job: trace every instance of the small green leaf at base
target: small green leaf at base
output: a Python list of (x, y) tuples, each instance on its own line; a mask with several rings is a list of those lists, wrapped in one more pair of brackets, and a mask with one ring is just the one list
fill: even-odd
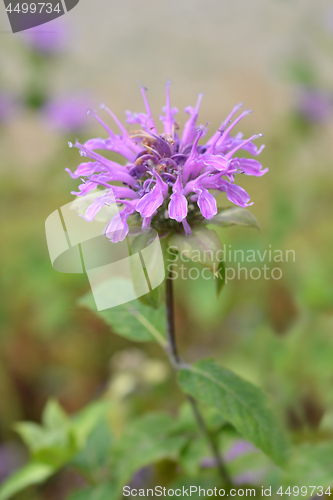
[(67, 425), (69, 421), (68, 417), (63, 409), (57, 401), (50, 399), (47, 403), (43, 412), (42, 418), (42, 422), (45, 427), (51, 430), (56, 430)]
[(169, 246), (194, 262), (196, 262), (209, 269), (216, 275), (220, 261), (219, 260), (219, 253), (224, 251), (223, 250), (222, 244), (216, 232), (213, 230), (203, 227), (199, 227), (192, 232), (189, 236), (178, 234), (173, 235), (169, 240)]
[(278, 465), (283, 465), (287, 457), (287, 443), (267, 403), (266, 397), (260, 389), (228, 370), (219, 366), (212, 360), (203, 360), (188, 368), (179, 370), (179, 383), (184, 392), (191, 395), (199, 401), (220, 411), (223, 417), (234, 426), (237, 431), (265, 453)]
[(0, 500), (8, 500), (16, 494), (27, 487), (33, 485), (41, 484), (46, 480), (54, 473), (54, 469), (52, 466), (42, 463), (33, 462), (20, 469), (16, 472), (0, 486)]
[(94, 312), (106, 322), (117, 334), (133, 341), (141, 342), (152, 341), (156, 341), (164, 347), (166, 345), (165, 334), (166, 327), (165, 322), (165, 308), (154, 309), (144, 305), (137, 299), (113, 308), (100, 311), (97, 311), (92, 294), (88, 293), (79, 300), (79, 305), (86, 307)]
[(187, 437), (178, 434), (177, 429), (177, 421), (172, 417), (166, 414), (160, 413), (143, 415), (132, 423), (126, 431), (114, 445), (111, 451), (114, 463), (112, 468), (120, 489), (129, 481), (135, 472), (148, 465), (166, 459), (177, 461), (181, 451), (188, 441)]
[(254, 215), (246, 209), (238, 207), (229, 208), (222, 210), (210, 220), (205, 220), (204, 223), (207, 224), (214, 224), (220, 227), (226, 227), (236, 225), (244, 226), (249, 227), (253, 227), (260, 230), (258, 222)]
[[(283, 491), (290, 486), (308, 487), (308, 497), (314, 497), (320, 492), (320, 486), (323, 487), (325, 492), (327, 487), (331, 486), (331, 493), (333, 493), (332, 467), (333, 447), (333, 441), (325, 442), (302, 443), (293, 447), (291, 457), (286, 470), (282, 470), (276, 469), (272, 470), (267, 480), (269, 484), (283, 486)], [(312, 490), (311, 485), (315, 485), (319, 487)], [(311, 491), (315, 492), (311, 495)]]

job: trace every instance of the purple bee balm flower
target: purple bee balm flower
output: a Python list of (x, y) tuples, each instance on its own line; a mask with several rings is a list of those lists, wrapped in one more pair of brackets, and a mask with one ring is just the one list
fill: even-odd
[[(95, 112), (89, 111), (104, 127), (108, 135), (106, 139), (98, 138), (89, 140), (83, 144), (76, 141), (75, 145), (80, 151), (80, 155), (90, 160), (80, 165), (74, 173), (68, 170), (72, 178), (83, 178), (78, 192), (71, 192), (78, 196), (83, 196), (98, 187), (104, 188), (85, 214), (86, 220), (92, 220), (105, 203), (110, 203), (111, 198), (122, 207), (118, 214), (109, 222), (105, 230), (106, 236), (114, 242), (123, 240), (129, 232), (128, 219), (132, 216), (141, 219), (142, 229), (153, 227), (159, 232), (165, 234), (172, 231), (179, 231), (181, 223), (187, 235), (191, 233), (191, 227), (203, 218), (212, 219), (217, 212), (216, 200), (210, 190), (223, 191), (232, 203), (244, 207), (251, 205), (249, 196), (245, 190), (234, 183), (236, 174), (243, 173), (247, 175), (261, 176), (267, 172), (257, 160), (237, 156), (242, 149), (255, 156), (259, 155), (264, 146), (257, 148), (253, 141), (262, 135), (255, 135), (244, 141), (241, 133), (231, 136), (232, 131), (242, 118), (250, 114), (250, 110), (245, 111), (232, 121), (242, 105), (236, 105), (218, 131), (204, 144), (198, 144), (207, 130), (196, 126), (202, 94), (199, 95), (196, 107), (185, 107), (185, 112), (190, 115), (184, 126), (183, 133), (179, 134), (175, 116), (178, 110), (170, 105), (170, 85), (168, 81), (166, 92), (166, 105), (160, 118), (164, 127), (163, 133), (159, 133), (146, 97), (146, 88), (141, 88), (146, 109), (146, 113), (132, 113), (126, 110), (127, 122), (132, 125), (138, 124), (138, 128), (129, 132), (106, 106), (101, 106), (112, 118), (119, 130), (116, 134)], [(124, 156), (124, 165), (117, 163), (106, 158), (95, 150), (111, 151)]]

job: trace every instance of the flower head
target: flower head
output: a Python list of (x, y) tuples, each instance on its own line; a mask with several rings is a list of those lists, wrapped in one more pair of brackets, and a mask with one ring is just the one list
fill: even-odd
[[(234, 182), (236, 174), (242, 173), (249, 175), (260, 176), (267, 172), (257, 160), (237, 156), (242, 149), (255, 156), (259, 155), (264, 146), (257, 148), (253, 141), (262, 135), (256, 135), (244, 140), (242, 134), (231, 135), (234, 128), (243, 118), (252, 112), (248, 109), (235, 118), (242, 105), (237, 105), (212, 137), (204, 144), (199, 144), (207, 129), (196, 126), (202, 94), (199, 95), (196, 106), (184, 108), (189, 117), (180, 135), (175, 117), (178, 110), (170, 105), (170, 86), (168, 82), (166, 92), (166, 105), (160, 118), (165, 129), (160, 134), (154, 120), (146, 96), (146, 89), (141, 87), (146, 109), (146, 113), (136, 113), (126, 112), (128, 124), (138, 126), (129, 132), (106, 106), (101, 106), (112, 118), (119, 130), (117, 135), (94, 111), (88, 111), (103, 125), (109, 136), (105, 139), (92, 139), (83, 144), (76, 142), (75, 146), (80, 149), (80, 155), (90, 160), (80, 164), (75, 173), (68, 170), (73, 179), (83, 178), (83, 182), (79, 187), (79, 191), (71, 193), (81, 197), (98, 187), (102, 187), (101, 197), (96, 199), (93, 207), (88, 208), (85, 218), (89, 220), (97, 213), (110, 193), (122, 208), (117, 215), (107, 225), (105, 233), (113, 242), (123, 240), (128, 232), (128, 220), (131, 215), (141, 219), (143, 229), (153, 227), (159, 232), (177, 231), (182, 225), (187, 235), (191, 233), (191, 226), (203, 218), (212, 219), (217, 212), (216, 200), (210, 190), (224, 191), (231, 202), (242, 207), (251, 206), (249, 194)], [(108, 150), (122, 155), (125, 161), (125, 166), (107, 159), (95, 150)]]

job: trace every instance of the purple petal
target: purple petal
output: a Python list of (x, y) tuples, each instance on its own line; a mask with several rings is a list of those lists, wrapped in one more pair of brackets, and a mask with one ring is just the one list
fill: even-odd
[(163, 204), (164, 198), (161, 192), (157, 191), (156, 186), (151, 191), (143, 196), (140, 200), (137, 206), (137, 210), (142, 217), (148, 217), (152, 216), (155, 211)]
[(130, 124), (136, 124), (138, 123), (144, 129), (148, 128), (147, 127), (148, 116), (144, 113), (137, 113), (133, 112), (133, 113), (128, 110), (126, 110), (126, 122)]
[(89, 206), (85, 213), (84, 219), (88, 221), (93, 221), (97, 214), (105, 204), (110, 204), (115, 202), (115, 198), (113, 193), (107, 193), (95, 199), (93, 203)]
[(134, 143), (127, 144), (123, 137), (113, 135), (112, 137), (105, 140), (100, 138), (92, 139), (85, 142), (83, 146), (88, 150), (95, 151), (93, 150), (97, 149), (107, 150), (115, 152), (119, 154), (125, 158), (130, 161), (134, 161), (136, 154), (131, 150), (129, 146), (131, 146), (134, 150)]
[(99, 172), (104, 169), (98, 163), (94, 162), (85, 162), (81, 164), (80, 164), (74, 173), (73, 173), (67, 168), (65, 169), (73, 179), (76, 179), (83, 176), (88, 176), (92, 175), (97, 172)]
[[(195, 179), (190, 181), (186, 184), (183, 192), (185, 196), (192, 192), (197, 193), (203, 187), (207, 187), (207, 186), (202, 184), (206, 181), (208, 174), (204, 173)], [(219, 177), (222, 175), (218, 173)]]
[(139, 194), (135, 191), (129, 188), (120, 186), (110, 186), (112, 189), (113, 194), (114, 192), (115, 197), (119, 199), (123, 198), (127, 198), (134, 199), (139, 198)]
[(203, 188), (197, 191), (198, 195), (197, 203), (203, 216), (207, 219), (210, 219), (214, 217), (217, 213), (217, 206), (215, 197), (207, 190), (207, 189)]
[(187, 183), (190, 178), (196, 178), (205, 167), (205, 166), (204, 162), (197, 159), (191, 160), (193, 161), (188, 160), (185, 164), (183, 168), (183, 179), (184, 183)]
[(235, 119), (223, 133), (221, 137), (216, 143), (217, 146), (221, 148), (224, 143), (224, 142), (229, 136), (230, 131), (245, 117), (249, 115), (253, 111), (248, 109), (241, 113), (238, 118)]
[(127, 217), (122, 216), (122, 211), (115, 215), (109, 223), (105, 229), (105, 236), (109, 239), (114, 243), (116, 243), (124, 240), (128, 233), (129, 229), (127, 222)]
[(190, 117), (185, 124), (182, 136), (182, 148), (189, 144), (193, 143), (197, 134), (197, 130), (196, 123), (198, 117), (199, 109), (203, 94), (201, 93), (198, 97), (197, 103), (195, 108), (189, 106), (184, 109), (185, 113), (189, 114)]
[(110, 162), (107, 166), (108, 174), (99, 174), (101, 175), (95, 174), (93, 179), (97, 181), (105, 182), (106, 177), (104, 176), (108, 175), (108, 181), (119, 181), (129, 185), (130, 186), (135, 187), (137, 181), (126, 171), (119, 165), (115, 164), (111, 166)]
[(258, 148), (252, 141), (245, 143), (242, 139), (242, 134), (237, 134), (234, 138), (228, 137), (224, 142), (221, 148), (216, 149), (224, 154), (226, 154), (231, 150), (237, 147), (237, 146), (241, 146), (239, 149), (247, 151), (251, 153), (252, 155), (257, 156), (261, 153), (265, 146), (263, 145)]
[[(225, 129), (236, 112), (243, 106), (242, 101), (235, 106), (234, 107), (231, 112), (226, 119), (222, 122), (220, 127), (212, 137), (207, 141), (206, 146), (209, 146), (209, 152), (213, 152), (214, 154), (215, 147), (218, 141), (221, 137), (224, 132)], [(227, 133), (226, 138), (230, 135), (228, 134)]]
[(202, 161), (206, 166), (211, 166), (220, 171), (227, 171), (230, 165), (230, 160), (223, 155), (221, 154), (210, 154), (206, 153), (206, 154), (199, 155), (198, 160)]
[(180, 176), (178, 176), (177, 180), (174, 184), (173, 189), (173, 193), (171, 197), (168, 209), (169, 213), (169, 217), (176, 220), (180, 223), (187, 215), (187, 209), (188, 203), (186, 198), (183, 194), (183, 188)]
[[(198, 156), (198, 150), (197, 152), (198, 143), (200, 139), (203, 135), (204, 133), (204, 129), (202, 129), (198, 130), (198, 131), (189, 156), (183, 167), (183, 182), (186, 183), (190, 177), (190, 176), (194, 174), (194, 172), (197, 172), (200, 165), (204, 166), (205, 165), (201, 162), (197, 162)], [(195, 174), (198, 175), (197, 173)]]
[(143, 218), (142, 227), (143, 230), (145, 231), (149, 230), (151, 222), (152, 219), (154, 214), (150, 217), (147, 217)]
[(122, 210), (113, 217), (106, 227), (104, 231), (105, 235), (109, 239), (114, 243), (118, 242), (123, 241), (128, 233), (129, 229), (127, 221), (128, 217), (136, 211), (137, 200), (131, 201), (121, 200), (120, 202), (125, 205), (124, 209)]
[(187, 236), (191, 235), (192, 231), (186, 219), (183, 219), (182, 222), (183, 227), (185, 232)]
[(166, 115), (160, 115), (159, 119), (163, 122), (164, 126), (164, 130), (165, 134), (172, 135), (172, 134), (174, 130), (175, 121), (174, 116), (178, 113), (178, 109), (176, 108), (171, 108), (170, 99), (170, 86), (171, 82), (169, 81), (166, 86), (166, 106), (163, 107), (162, 110), (165, 114)]
[(95, 138), (89, 140), (84, 143), (84, 147), (88, 149), (94, 150), (95, 149), (106, 149), (104, 150), (110, 149), (110, 140), (109, 138), (105, 140), (101, 138)]
[(157, 134), (157, 130), (153, 119), (152, 114), (148, 100), (146, 94), (147, 89), (145, 87), (141, 86), (141, 93), (145, 104), (147, 115), (146, 127), (145, 127), (149, 132), (152, 131), (156, 134)]
[[(231, 159), (234, 154), (239, 150), (244, 148), (247, 144), (250, 144), (252, 140), (259, 138), (260, 138), (264, 135), (262, 134), (256, 134), (247, 139), (248, 140), (239, 141), (241, 142), (237, 145), (230, 151), (226, 154), (227, 159)], [(264, 146), (261, 146), (261, 149), (256, 153), (258, 154), (261, 152)]]
[(246, 191), (244, 189), (237, 185), (228, 183), (227, 181), (223, 181), (223, 185), (221, 182), (221, 186), (219, 189), (226, 192), (227, 198), (233, 203), (242, 207), (245, 207), (250, 206), (254, 203), (249, 203), (250, 197)]
[(232, 167), (237, 166), (245, 175), (261, 176), (268, 172), (269, 168), (262, 169), (262, 166), (260, 162), (256, 160), (252, 159), (244, 158), (238, 158), (233, 161), (232, 162)]
[(215, 198), (208, 190), (203, 184), (208, 179), (207, 174), (202, 174), (201, 176), (194, 180), (187, 183), (184, 190), (184, 194), (187, 195), (192, 192), (194, 192), (196, 196), (195, 197), (191, 196), (191, 201), (196, 201), (202, 214), (206, 219), (210, 219), (217, 214), (217, 207)]
[(137, 205), (137, 210), (142, 217), (151, 217), (158, 208), (163, 204), (164, 198), (168, 192), (168, 186), (163, 181), (159, 175), (155, 171), (156, 183), (153, 189), (149, 192), (143, 196)]
[(78, 196), (83, 196), (94, 190), (97, 186), (96, 182), (92, 182), (88, 181), (78, 186), (79, 192), (71, 191), (71, 194)]

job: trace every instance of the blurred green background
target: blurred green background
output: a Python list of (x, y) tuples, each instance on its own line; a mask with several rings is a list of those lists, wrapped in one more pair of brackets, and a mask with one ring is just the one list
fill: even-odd
[[(74, 198), (69, 192), (78, 186), (63, 169), (75, 169), (79, 162), (78, 152), (68, 149), (68, 140), (84, 140), (104, 133), (84, 111), (89, 107), (96, 109), (103, 101), (123, 120), (125, 110), (143, 111), (138, 80), (148, 87), (151, 106), (156, 117), (164, 103), (164, 86), (167, 78), (172, 78), (172, 103), (179, 108), (178, 122), (185, 123), (184, 107), (195, 103), (198, 92), (205, 92), (199, 123), (210, 122), (210, 135), (239, 100), (255, 112), (241, 124), (246, 137), (257, 131), (263, 132), (266, 148), (258, 159), (271, 171), (261, 179), (242, 176), (240, 184), (251, 194), (252, 211), (260, 223), (261, 232), (244, 228), (220, 229), (222, 241), (236, 250), (295, 250), (296, 260), (281, 263), (282, 279), (234, 279), (228, 283), (217, 300), (213, 281), (200, 280), (176, 281), (176, 321), (181, 353), (188, 362), (208, 355), (267, 390), (275, 407), (296, 442), (332, 440), (333, 434), (333, 261), (332, 201), (333, 183), (332, 154), (333, 132), (333, 12), (330, 1), (305, 2), (300, 0), (235, 0), (231, 2), (184, 0), (102, 2), (85, 0), (64, 17), (30, 33), (11, 35), (4, 11), (1, 7), (0, 58), (1, 231), (0, 372), (0, 481), (25, 461), (25, 450), (11, 427), (19, 420), (39, 421), (46, 400), (56, 397), (70, 414), (76, 411), (109, 388), (111, 396), (127, 402), (119, 408), (119, 426), (125, 413), (139, 414), (149, 409), (165, 409), (173, 413), (182, 399), (163, 353), (156, 345), (136, 345), (113, 334), (105, 324), (86, 309), (77, 306), (77, 299), (90, 289), (86, 275), (58, 274), (50, 264), (43, 226), (48, 215)], [(78, 480), (63, 472), (49, 484), (19, 498), (62, 499)], [(230, 205), (224, 197), (219, 198), (220, 206)], [(236, 267), (236, 261), (226, 265)]]

